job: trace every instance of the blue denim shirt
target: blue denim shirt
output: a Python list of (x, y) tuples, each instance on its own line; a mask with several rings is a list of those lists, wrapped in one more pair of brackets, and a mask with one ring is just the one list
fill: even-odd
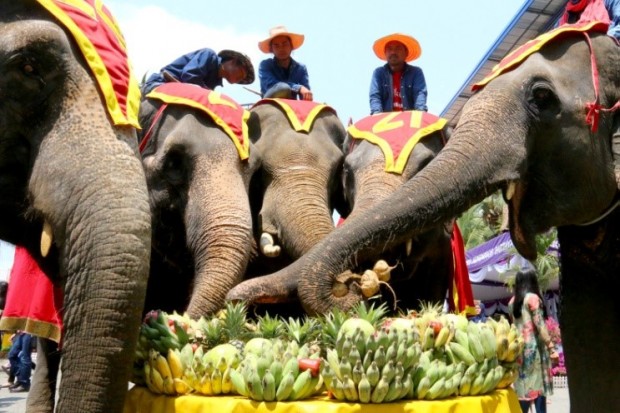
[[(607, 34), (620, 40), (620, 0), (605, 0), (604, 5), (609, 15), (611, 21), (608, 30)], [(580, 13), (578, 14), (570, 14), (569, 21), (570, 22), (579, 20)], [(558, 27), (559, 23), (559, 19), (554, 26)]]
[[(427, 88), (423, 72), (419, 67), (406, 64), (405, 65), (401, 79), (401, 97), (403, 106), (403, 110), (418, 110), (427, 111)], [(389, 112), (393, 110), (393, 92), (392, 73), (387, 64), (374, 70), (370, 87), (370, 106), (371, 114), (382, 112)]]
[(258, 74), (260, 81), (261, 95), (265, 95), (266, 91), (277, 83), (282, 82), (287, 83), (295, 94), (298, 94), (301, 86), (304, 86), (310, 90), (308, 72), (305, 65), (296, 61), (291, 58), (291, 62), (289, 67), (288, 76), (286, 74), (286, 70), (279, 66), (274, 58), (269, 58), (262, 61), (259, 66), (259, 74)]
[(171, 63), (161, 69), (160, 73), (154, 73), (147, 79), (142, 89), (143, 94), (147, 93), (157, 86), (166, 82), (162, 73), (165, 71), (169, 73), (180, 82), (194, 84), (212, 90), (216, 87), (222, 85), (222, 80), (219, 76), (219, 68), (221, 59), (213, 49), (204, 48), (184, 55), (178, 58)]

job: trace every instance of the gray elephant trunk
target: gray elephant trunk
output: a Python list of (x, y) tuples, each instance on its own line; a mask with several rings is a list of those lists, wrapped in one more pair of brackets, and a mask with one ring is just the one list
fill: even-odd
[[(472, 98), (464, 110), (463, 120), (446, 146), (431, 163), (393, 194), (363, 214), (349, 218), (346, 223), (318, 245), (291, 267), (291, 271), (300, 271), (299, 296), (305, 308), (312, 313), (324, 313), (334, 306), (349, 306), (361, 297), (355, 290), (342, 297), (333, 297), (332, 290), (337, 275), (351, 267), (358, 256), (377, 255), (394, 245), (402, 243), (420, 231), (451, 219), (499, 188), (502, 183), (517, 176), (518, 166), (525, 156), (524, 149), (508, 138), (500, 140), (494, 137), (502, 135), (497, 131), (524, 136), (517, 123), (509, 125), (500, 124), (496, 112), (493, 122), (488, 122), (488, 116), (493, 117), (493, 110), (487, 110), (490, 104), (498, 112), (506, 109), (509, 99), (497, 95), (492, 97), (492, 102)], [(485, 105), (487, 112), (483, 113), (478, 109)]]

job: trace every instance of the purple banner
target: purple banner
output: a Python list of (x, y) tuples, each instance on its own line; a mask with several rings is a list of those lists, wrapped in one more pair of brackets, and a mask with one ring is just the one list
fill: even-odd
[(470, 273), (476, 272), (485, 266), (490, 264), (494, 264), (506, 259), (513, 254), (514, 247), (509, 232), (504, 232), (498, 236), (478, 246), (466, 251), (466, 261), (468, 269)]

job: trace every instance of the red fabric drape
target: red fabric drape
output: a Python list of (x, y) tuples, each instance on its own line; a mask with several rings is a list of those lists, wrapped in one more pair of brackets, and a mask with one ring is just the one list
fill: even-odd
[(33, 258), (25, 248), (17, 246), (15, 250), (14, 262), (10, 274), (6, 305), (0, 323), (0, 329), (11, 331), (22, 330), (34, 335), (60, 342), (62, 327), (61, 313), (62, 303), (62, 293), (60, 288), (54, 286), (51, 281), (41, 269)]
[(453, 279), (450, 284), (449, 295), (449, 310), (460, 313), (464, 312), (467, 315), (475, 315), (475, 307), (472, 289), (466, 262), (463, 239), (457, 224), (455, 221), (451, 240), (454, 266), (453, 267)]
[(579, 19), (575, 23), (584, 23), (592, 21), (600, 21), (609, 24), (611, 21), (603, 0), (583, 0), (575, 5), (571, 5), (570, 1), (567, 5), (565, 10), (559, 21), (559, 25), (568, 23), (569, 16), (569, 12), (577, 12), (581, 9), (583, 10), (579, 16)]

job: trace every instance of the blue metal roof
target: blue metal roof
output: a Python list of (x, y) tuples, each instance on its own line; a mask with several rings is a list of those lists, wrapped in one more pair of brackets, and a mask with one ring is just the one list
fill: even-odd
[(491, 47), (472, 72), (459, 90), (441, 113), (441, 117), (445, 118), (451, 126), (456, 125), (463, 106), (473, 93), (471, 89), (472, 85), (483, 79), (501, 59), (517, 47), (526, 42), (549, 30), (559, 18), (566, 4), (566, 0), (527, 0), (519, 11)]

